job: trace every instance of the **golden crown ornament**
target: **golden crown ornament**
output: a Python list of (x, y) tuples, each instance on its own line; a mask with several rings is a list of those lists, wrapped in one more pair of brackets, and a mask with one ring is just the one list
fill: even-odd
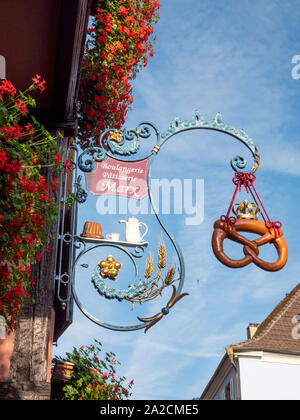
[(123, 137), (122, 133), (117, 130), (113, 131), (111, 131), (110, 134), (110, 139), (118, 143), (121, 143), (123, 139)]
[(232, 210), (238, 219), (258, 220), (258, 215), (262, 212), (256, 203), (251, 203), (246, 200), (242, 201), (244, 202), (236, 203), (232, 208)]

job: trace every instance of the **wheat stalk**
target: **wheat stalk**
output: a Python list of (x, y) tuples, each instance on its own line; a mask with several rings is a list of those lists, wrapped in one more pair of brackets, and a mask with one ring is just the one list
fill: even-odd
[(166, 267), (166, 250), (165, 245), (162, 238), (161, 238), (158, 245), (158, 257), (159, 257), (158, 262), (158, 266), (161, 270), (162, 269)]
[(175, 275), (175, 267), (172, 266), (168, 271), (164, 281), (165, 285), (168, 286), (172, 283)]
[(144, 277), (145, 276), (146, 279), (150, 278), (152, 274), (153, 270), (153, 258), (151, 253), (149, 256), (149, 260), (148, 258), (145, 271)]

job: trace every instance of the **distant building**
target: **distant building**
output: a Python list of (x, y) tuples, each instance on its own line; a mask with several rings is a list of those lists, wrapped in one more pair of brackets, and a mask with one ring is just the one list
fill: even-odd
[(300, 400), (300, 284), (298, 284), (274, 309), (261, 324), (249, 324), (247, 331), (248, 340), (226, 348), (226, 353), (200, 397), (201, 400)]

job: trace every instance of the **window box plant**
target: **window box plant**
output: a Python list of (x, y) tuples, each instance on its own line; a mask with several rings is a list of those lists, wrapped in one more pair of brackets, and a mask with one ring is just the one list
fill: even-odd
[(79, 117), (79, 137), (83, 147), (92, 136), (96, 141), (104, 128), (114, 127), (119, 130), (124, 123), (127, 112), (133, 102), (131, 81), (135, 79), (138, 72), (148, 64), (148, 57), (153, 56), (154, 25), (159, 19), (160, 2), (156, 0), (98, 0), (97, 12), (89, 29), (89, 34), (83, 59), (78, 109)]
[[(113, 352), (106, 352), (104, 357), (100, 358), (102, 344), (98, 340), (94, 340), (93, 344), (86, 346), (82, 346), (78, 349), (74, 347), (72, 353), (66, 353), (65, 357), (56, 357), (54, 360), (55, 364), (59, 360), (64, 363), (68, 363), (72, 365), (67, 365), (70, 369), (70, 378), (62, 388), (62, 399), (67, 400), (111, 400), (128, 399), (131, 394), (131, 389), (134, 383), (133, 380), (127, 382), (125, 377), (117, 377), (116, 372), (116, 368), (121, 363), (117, 361)], [(55, 366), (52, 377), (55, 381)]]

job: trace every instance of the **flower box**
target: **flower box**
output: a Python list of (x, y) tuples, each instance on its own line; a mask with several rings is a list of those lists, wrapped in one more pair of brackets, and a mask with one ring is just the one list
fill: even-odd
[(71, 373), (73, 370), (75, 365), (72, 363), (64, 361), (58, 360), (56, 358), (52, 374), (52, 379), (53, 381), (62, 382), (66, 382), (70, 381), (71, 377)]

